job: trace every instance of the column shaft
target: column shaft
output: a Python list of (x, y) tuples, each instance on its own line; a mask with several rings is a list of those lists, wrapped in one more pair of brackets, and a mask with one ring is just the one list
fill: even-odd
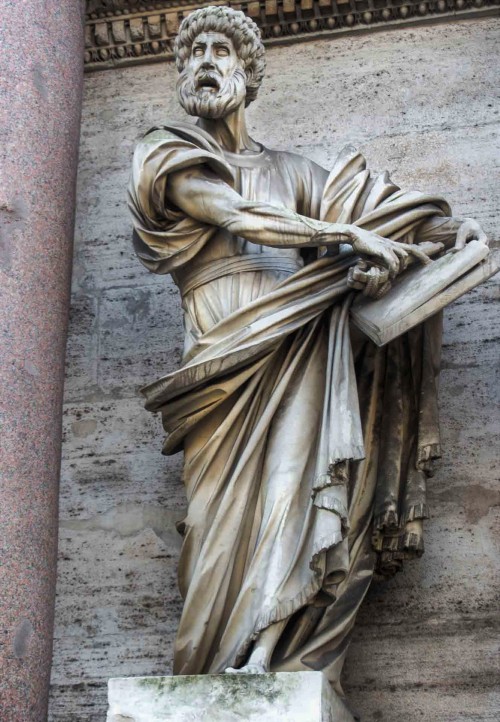
[(52, 645), (56, 568), (58, 488), (60, 461), (62, 391), (69, 296), (82, 82), (83, 33), (82, 24), (83, 4), (78, 0), (3, 0), (0, 33), (0, 150), (1, 156), (0, 179), (0, 719), (5, 722), (41, 722), (46, 719)]

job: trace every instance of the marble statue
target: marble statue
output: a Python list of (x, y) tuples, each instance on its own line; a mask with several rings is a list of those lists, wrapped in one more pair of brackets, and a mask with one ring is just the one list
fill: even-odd
[[(147, 132), (136, 148), (129, 194), (136, 253), (152, 273), (171, 274), (181, 293), (185, 327), (185, 349), (181, 368), (144, 388), (148, 410), (161, 413), (166, 434), (165, 455), (184, 451), (184, 479), (188, 503), (187, 517), (178, 525), (183, 539), (178, 578), (184, 606), (175, 646), (174, 674), (322, 670), (341, 694), (339, 676), (357, 613), (374, 575), (389, 576), (423, 550), (422, 526), (426, 515), (426, 482), (440, 453), (437, 402), (441, 320), (439, 314), (379, 349), (349, 323), (349, 308), (356, 293), (376, 294), (413, 259), (426, 264), (433, 253), (474, 240), (488, 242), (476, 221), (453, 219), (447, 202), (433, 195), (399, 189), (386, 174), (371, 173), (362, 155), (350, 146), (342, 150), (330, 172), (299, 154), (268, 149), (248, 135), (244, 108), (255, 99), (264, 74), (265, 54), (258, 27), (241, 12), (221, 6), (198, 9), (183, 21), (176, 42), (179, 102), (198, 121), (170, 123)], [(360, 259), (379, 274), (348, 272)]]

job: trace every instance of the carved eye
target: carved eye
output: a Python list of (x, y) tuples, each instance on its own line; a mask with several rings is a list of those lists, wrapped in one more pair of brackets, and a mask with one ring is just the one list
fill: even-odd
[(229, 50), (227, 47), (221, 46), (219, 47), (218, 47), (216, 52), (219, 57), (225, 57), (229, 56)]
[(193, 49), (193, 56), (195, 57), (199, 57), (203, 56), (204, 52), (202, 47), (198, 46)]

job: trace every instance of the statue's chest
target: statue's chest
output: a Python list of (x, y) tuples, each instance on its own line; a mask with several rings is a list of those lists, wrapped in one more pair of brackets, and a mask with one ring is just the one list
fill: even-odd
[(241, 196), (247, 200), (263, 202), (286, 207), (292, 211), (297, 211), (297, 191), (291, 174), (284, 174), (274, 165), (269, 163), (250, 167), (232, 166), (235, 178), (235, 188)]

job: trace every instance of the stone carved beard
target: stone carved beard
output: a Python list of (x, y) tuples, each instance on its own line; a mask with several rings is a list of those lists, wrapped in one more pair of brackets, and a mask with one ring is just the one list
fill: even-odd
[(241, 68), (237, 68), (232, 75), (224, 79), (214, 68), (208, 69), (201, 68), (195, 76), (188, 66), (180, 74), (177, 84), (177, 91), (179, 102), (188, 114), (207, 119), (216, 119), (225, 117), (236, 110), (246, 97), (246, 74)]

